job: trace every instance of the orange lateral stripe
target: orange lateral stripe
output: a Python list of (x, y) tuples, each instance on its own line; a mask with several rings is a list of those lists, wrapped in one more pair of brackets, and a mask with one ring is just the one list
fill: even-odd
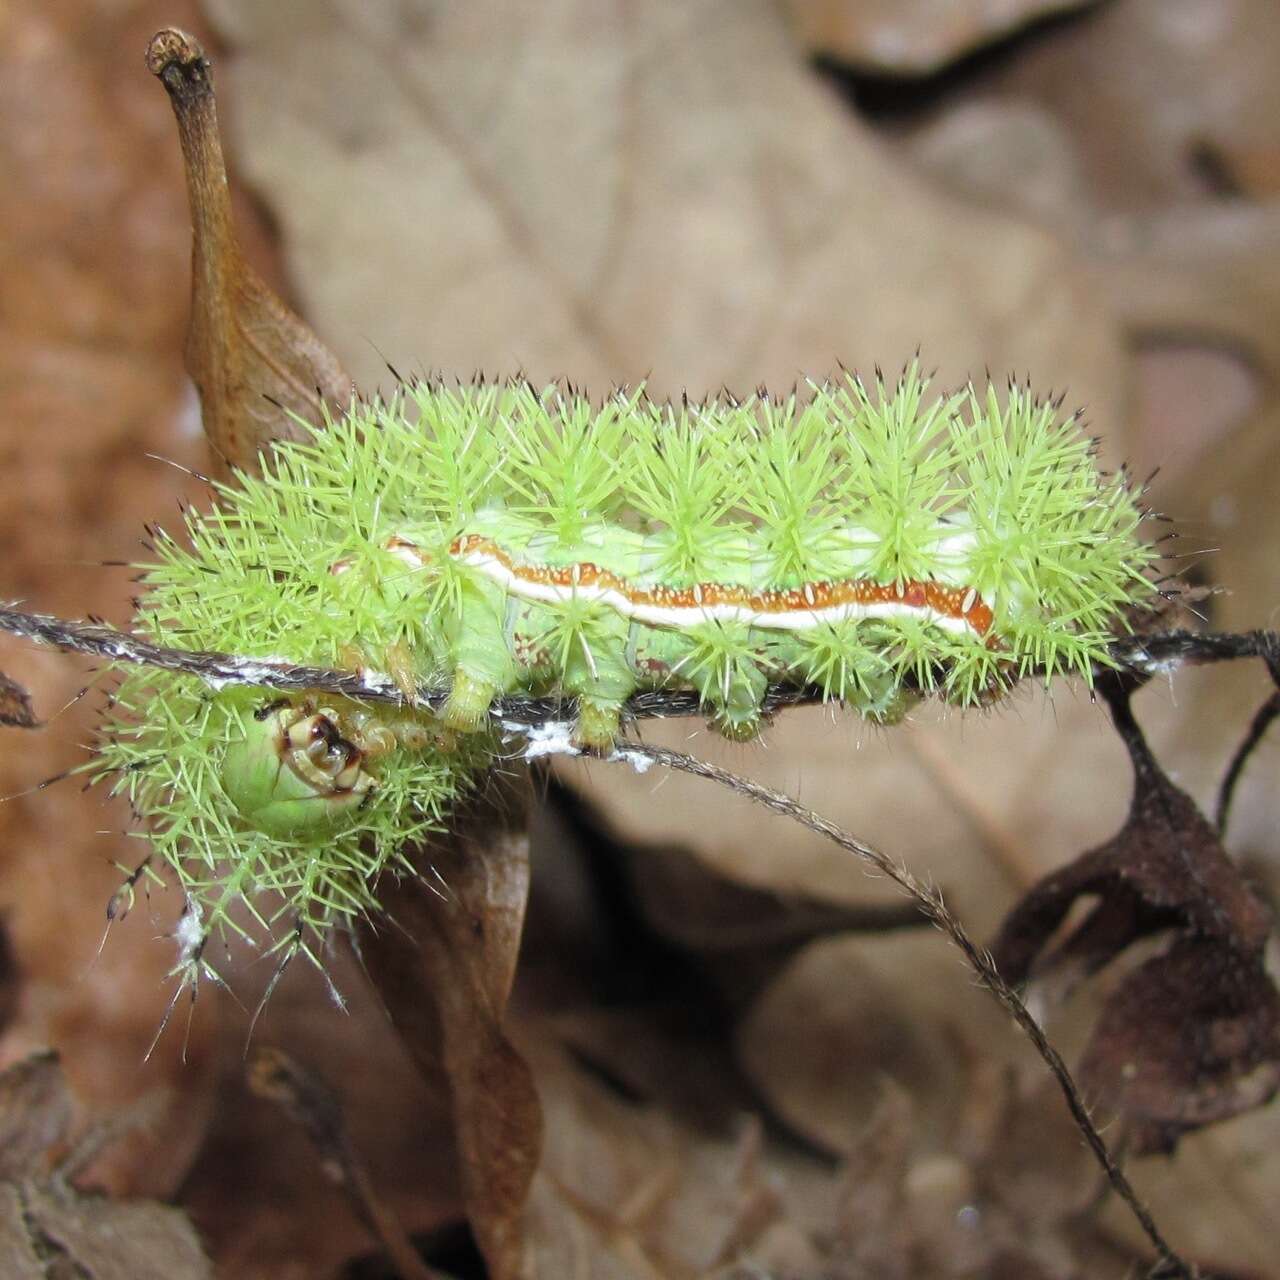
[[(458, 538), (450, 545), (449, 555), (458, 557), (477, 552), (493, 557), (521, 581), (569, 589), (578, 586), (596, 586), (615, 591), (636, 605), (696, 610), (722, 604), (744, 607), (754, 613), (775, 615), (796, 612), (809, 612), (846, 604), (896, 604), (928, 610), (936, 614), (963, 621), (979, 636), (987, 635), (994, 620), (992, 611), (973, 588), (953, 586), (934, 579), (885, 584), (862, 578), (812, 582), (795, 589), (754, 592), (736, 584), (702, 583), (679, 589), (662, 586), (640, 587), (590, 561), (555, 567), (518, 563), (503, 547), (484, 535), (470, 534)], [(988, 644), (998, 643), (993, 636)], [(963, 605), (971, 597), (968, 609)]]

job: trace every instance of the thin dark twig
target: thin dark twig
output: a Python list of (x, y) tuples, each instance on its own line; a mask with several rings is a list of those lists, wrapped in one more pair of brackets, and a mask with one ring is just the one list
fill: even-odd
[(1221, 783), (1216, 803), (1214, 823), (1219, 836), (1225, 833), (1231, 805), (1238, 782), (1251, 755), (1263, 739), (1274, 720), (1280, 716), (1280, 692), (1274, 692), (1259, 708), (1255, 714), (1248, 731), (1234, 754)]
[(988, 951), (975, 943), (958, 919), (953, 915), (937, 889), (920, 881), (903, 865), (881, 851), (862, 842), (793, 798), (692, 756), (666, 748), (630, 742), (610, 759), (633, 764), (642, 760), (712, 781), (800, 824), (836, 844), (899, 886), (918, 903), (921, 910), (958, 948), (980, 980), (1027, 1036), (1059, 1085), (1071, 1115), (1115, 1192), (1128, 1206), (1160, 1256), (1159, 1275), (1195, 1280), (1199, 1271), (1180, 1257), (1164, 1237), (1151, 1213), (1115, 1159), (1092, 1120), (1067, 1065), (1013, 987), (1001, 975)]
[(1252, 634), (1262, 638), (1259, 655), (1263, 658), (1276, 689), (1268, 700), (1257, 711), (1246, 735), (1235, 753), (1221, 784), (1215, 812), (1215, 825), (1220, 836), (1224, 833), (1235, 789), (1246, 763), (1280, 712), (1280, 634), (1261, 632)]

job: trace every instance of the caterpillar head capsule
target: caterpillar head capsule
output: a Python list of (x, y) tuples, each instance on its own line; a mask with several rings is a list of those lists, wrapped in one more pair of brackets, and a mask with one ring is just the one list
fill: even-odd
[(340, 711), (303, 702), (269, 703), (246, 722), (245, 736), (228, 748), (222, 769), (222, 786), (245, 823), (272, 837), (293, 839), (330, 832), (369, 800), (378, 784), (365, 766), (368, 755), (382, 744), (364, 743), (358, 727), (347, 726)]

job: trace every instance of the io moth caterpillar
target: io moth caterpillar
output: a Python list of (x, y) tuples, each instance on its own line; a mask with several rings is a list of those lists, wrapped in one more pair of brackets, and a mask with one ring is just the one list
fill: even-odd
[(991, 702), (1025, 673), (1089, 675), (1134, 615), (1155, 600), (1154, 548), (1139, 535), (1143, 513), (1124, 476), (1102, 474), (1080, 425), (1017, 385), (932, 397), (914, 365), (892, 387), (846, 375), (793, 397), (656, 404), (641, 391), (617, 391), (599, 406), (558, 385), (417, 382), (275, 450), (260, 476), (221, 491), (214, 509), (188, 517), (185, 544), (164, 536), (144, 574), (138, 629), (159, 644), (387, 673), (407, 693), (425, 684), (448, 692), (438, 717), (408, 699), (401, 707), (363, 705), (321, 694), (284, 699), (244, 687), (213, 689), (179, 673), (126, 671), (93, 766), (129, 797), (207, 928), (232, 923), (231, 907), (268, 890), (280, 895), (293, 939), (376, 909), (377, 880), (475, 784), (502, 748), (489, 710), (503, 693), (557, 693), (573, 705), (578, 744), (604, 750), (617, 741), (627, 698), (645, 688), (694, 690), (719, 732), (741, 740), (757, 734), (768, 685), (804, 686), (879, 723), (897, 722), (914, 700), (933, 694), (960, 708)]

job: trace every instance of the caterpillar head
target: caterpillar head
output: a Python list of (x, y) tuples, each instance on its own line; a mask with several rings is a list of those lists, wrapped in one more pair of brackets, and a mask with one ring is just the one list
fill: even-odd
[(222, 788), (242, 819), (253, 828), (272, 837), (294, 839), (331, 832), (371, 800), (378, 784), (369, 764), (395, 746), (395, 735), (385, 727), (368, 722), (367, 715), (305, 700), (295, 702), (284, 700), (265, 704), (246, 723), (244, 736), (228, 746), (222, 769)]

